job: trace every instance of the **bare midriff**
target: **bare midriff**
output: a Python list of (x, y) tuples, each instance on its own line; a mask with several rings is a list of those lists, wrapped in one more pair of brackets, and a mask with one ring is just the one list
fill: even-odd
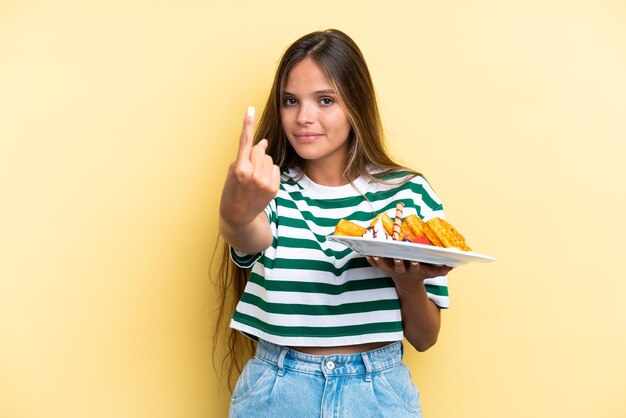
[(344, 354), (351, 354), (373, 350), (392, 343), (391, 341), (387, 342), (377, 342), (345, 346), (323, 347), (292, 346), (290, 348), (303, 353), (314, 355)]

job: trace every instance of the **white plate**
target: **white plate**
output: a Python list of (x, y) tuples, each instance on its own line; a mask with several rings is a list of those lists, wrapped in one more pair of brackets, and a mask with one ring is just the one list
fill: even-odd
[(446, 248), (400, 241), (387, 240), (385, 241), (360, 237), (346, 236), (328, 236), (327, 240), (339, 242), (351, 248), (355, 251), (363, 255), (384, 257), (422, 262), (439, 265), (446, 265), (451, 267), (455, 267), (472, 262), (489, 262), (496, 260), (492, 257), (472, 252), (468, 252), (453, 248)]

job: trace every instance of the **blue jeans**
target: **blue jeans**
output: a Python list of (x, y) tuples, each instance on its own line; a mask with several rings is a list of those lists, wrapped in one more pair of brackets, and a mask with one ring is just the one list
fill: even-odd
[(257, 346), (256, 355), (246, 365), (236, 385), (231, 402), (229, 417), (264, 418), (298, 418), (321, 417), (353, 418), (386, 417), (393, 418), (422, 417), (418, 391), (412, 383), (409, 369), (402, 363), (403, 347), (399, 341), (372, 351), (354, 354), (320, 355), (310, 355), (260, 340)]

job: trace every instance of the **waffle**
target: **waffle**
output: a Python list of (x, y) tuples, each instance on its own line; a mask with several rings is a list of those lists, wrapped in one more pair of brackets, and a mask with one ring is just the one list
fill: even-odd
[[(434, 246), (444, 247), (444, 245), (435, 232), (431, 228), (431, 227), (415, 214), (405, 217), (403, 224), (403, 229), (408, 233), (408, 232), (412, 233), (415, 237), (420, 237), (425, 235)], [(406, 227), (404, 225), (405, 223)]]
[(387, 235), (391, 236), (393, 235), (394, 223), (386, 212), (382, 212), (377, 215), (373, 220), (370, 225), (370, 228), (374, 227), (377, 223), (379, 219), (380, 218), (381, 218), (382, 224), (385, 231)]
[(439, 218), (433, 218), (426, 222), (431, 230), (435, 233), (442, 243), (444, 247), (449, 248), (451, 247), (460, 249), (464, 251), (471, 251), (471, 248), (467, 245), (463, 236), (449, 223), (443, 219)]
[(367, 229), (344, 219), (341, 219), (336, 226), (333, 235), (340, 236), (362, 236), (367, 230)]

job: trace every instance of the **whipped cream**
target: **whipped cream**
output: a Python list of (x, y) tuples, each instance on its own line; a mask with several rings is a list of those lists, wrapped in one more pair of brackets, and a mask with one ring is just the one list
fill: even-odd
[(361, 237), (377, 240), (381, 240), (383, 241), (388, 240), (392, 240), (393, 238), (387, 234), (383, 226), (382, 217), (379, 216), (376, 224), (368, 229)]

